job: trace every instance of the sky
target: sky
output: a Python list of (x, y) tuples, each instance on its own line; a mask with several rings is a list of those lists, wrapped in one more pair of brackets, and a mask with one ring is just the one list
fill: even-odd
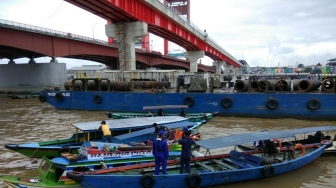
[[(191, 0), (191, 21), (201, 29), (206, 29), (208, 36), (238, 60), (244, 59), (251, 67), (260, 66), (266, 67), (306, 65), (326, 64), (330, 58), (336, 58), (336, 3), (332, 0), (242, 0)], [(2, 0), (0, 4), (0, 19), (18, 22), (99, 39), (108, 41), (104, 30), (105, 20), (62, 0)], [(100, 64), (87, 61), (61, 58), (57, 58), (58, 62), (66, 63), (68, 68), (76, 66), (91, 64)], [(152, 50), (163, 52), (163, 40), (151, 34)], [(35, 62), (50, 62), (50, 57), (36, 58)], [(171, 43), (169, 51), (175, 51), (184, 50)], [(202, 63), (212, 65), (212, 59), (203, 57)], [(23, 58), (14, 61), (18, 63), (27, 63), (28, 59)], [(9, 60), (3, 59), (0, 64), (7, 64)]]

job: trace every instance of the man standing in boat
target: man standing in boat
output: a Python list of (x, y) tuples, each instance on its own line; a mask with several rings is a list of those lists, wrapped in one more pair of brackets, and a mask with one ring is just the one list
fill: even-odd
[(166, 138), (169, 138), (169, 133), (170, 129), (169, 131), (168, 127), (164, 126), (160, 126), (156, 123), (153, 123), (153, 126), (155, 130), (155, 134), (156, 132), (158, 134), (160, 130), (164, 131), (165, 133)]
[(187, 116), (187, 114), (185, 110), (183, 109), (185, 108), (181, 108), (180, 116), (185, 117)]
[(190, 165), (191, 149), (192, 145), (199, 146), (195, 141), (190, 138), (189, 139), (190, 133), (187, 129), (187, 131), (183, 131), (182, 139), (176, 140), (174, 140), (178, 142), (178, 143), (182, 145), (182, 148), (180, 158), (180, 174), (183, 174), (183, 170), (186, 169), (187, 173), (190, 174)]
[(98, 130), (102, 130), (103, 132), (102, 142), (106, 142), (107, 141), (111, 143), (113, 142), (112, 134), (110, 130), (108, 125), (107, 125), (105, 121), (103, 121), (102, 120), (101, 125), (98, 129)]
[(159, 175), (160, 167), (160, 163), (162, 166), (162, 174), (166, 174), (167, 160), (169, 156), (168, 150), (168, 146), (166, 140), (164, 139), (165, 135), (165, 132), (162, 130), (160, 130), (158, 134), (158, 136), (153, 142), (153, 154), (155, 158), (155, 175)]

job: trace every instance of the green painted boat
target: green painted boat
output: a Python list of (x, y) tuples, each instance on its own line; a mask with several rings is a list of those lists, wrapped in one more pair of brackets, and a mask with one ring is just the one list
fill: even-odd
[[(91, 141), (100, 141), (102, 137), (102, 132), (96, 129), (100, 126), (100, 121), (95, 121), (91, 122), (85, 122), (75, 123), (71, 125), (75, 128), (74, 134), (69, 138), (36, 142), (25, 143), (17, 144), (13, 143), (5, 144), (5, 148), (12, 150), (21, 154), (28, 157), (37, 158), (47, 157), (48, 158), (58, 157), (60, 152), (69, 150), (70, 149), (72, 154), (78, 154), (77, 148), (78, 150), (84, 141), (82, 140)], [(165, 116), (161, 117), (156, 117), (136, 118), (126, 119), (108, 120), (106, 121), (109, 125), (113, 135), (116, 139), (117, 136), (147, 128), (152, 128), (153, 121), (154, 122), (168, 127), (173, 124), (177, 123), (181, 125), (184, 123), (191, 122), (191, 120), (187, 118), (175, 116), (176, 117), (170, 116)], [(151, 139), (149, 134), (146, 135), (130, 138), (127, 140), (123, 140), (123, 142), (132, 142), (146, 140)], [(120, 142), (119, 140), (115, 140), (115, 142)]]
[[(152, 151), (152, 140), (147, 140), (149, 141), (135, 143), (123, 144), (112, 143), (92, 142), (85, 142), (79, 150), (79, 154), (72, 154), (68, 152), (61, 152), (61, 157), (57, 157), (51, 160), (45, 157), (43, 157), (37, 169), (39, 176), (23, 176), (19, 177), (9, 176), (0, 176), (0, 180), (2, 181), (10, 187), (30, 188), (33, 187), (81, 187), (79, 183), (66, 177), (66, 172), (73, 171), (81, 172), (85, 171), (126, 166), (138, 164), (143, 164), (155, 161)], [(169, 157), (170, 160), (178, 160), (181, 150), (181, 145), (174, 142), (174, 137), (171, 140), (167, 140), (168, 145)], [(193, 146), (193, 152), (198, 152), (199, 146)]]

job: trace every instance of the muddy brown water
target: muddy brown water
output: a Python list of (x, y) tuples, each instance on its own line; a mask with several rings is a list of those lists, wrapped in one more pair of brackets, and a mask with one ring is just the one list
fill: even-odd
[[(103, 111), (58, 110), (54, 108), (46, 103), (40, 103), (38, 99), (11, 99), (4, 94), (0, 95), (0, 175), (7, 175), (15, 176), (26, 175), (38, 175), (36, 169), (38, 165), (39, 159), (33, 159), (25, 157), (13, 151), (3, 148), (6, 143), (15, 143), (36, 142), (44, 140), (57, 139), (70, 137), (74, 131), (71, 125), (72, 123), (86, 121), (97, 121), (107, 119)], [(219, 188), (223, 187), (244, 188), (296, 188), (300, 187), (313, 188), (336, 187), (336, 157), (325, 157), (318, 159), (312, 163), (300, 169), (285, 174), (263, 179), (227, 185), (215, 186)], [(203, 126), (200, 130), (202, 138), (203, 139), (226, 135), (255, 131), (277, 129), (289, 129), (313, 126), (332, 125), (336, 125), (336, 121), (317, 121), (293, 119), (286, 118), (278, 119), (250, 118), (232, 117), (216, 117)], [(0, 187), (6, 187), (1, 182)]]

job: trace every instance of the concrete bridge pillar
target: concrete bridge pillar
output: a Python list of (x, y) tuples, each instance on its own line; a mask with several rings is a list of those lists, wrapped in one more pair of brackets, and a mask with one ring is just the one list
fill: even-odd
[(126, 23), (121, 23), (111, 24), (105, 25), (105, 32), (107, 37), (111, 37), (117, 39), (118, 44), (119, 62), (119, 70), (136, 70), (135, 44), (135, 40), (141, 37), (143, 37), (147, 35), (148, 31), (148, 27), (147, 23), (141, 22), (124, 22)]
[(198, 59), (204, 57), (204, 51), (187, 51), (189, 52), (184, 52), (184, 57), (188, 58), (190, 62), (190, 72), (197, 72), (197, 66), (198, 68), (197, 64), (198, 65), (197, 63)]
[(10, 59), (8, 63), (9, 64), (16, 64), (14, 60), (12, 59)]
[(216, 68), (217, 66), (216, 70), (216, 74), (222, 74), (221, 71), (222, 70), (221, 67), (224, 66), (225, 68), (226, 62), (224, 61), (221, 61), (217, 62)]
[(36, 63), (34, 59), (34, 57), (31, 57), (28, 63), (28, 64), (32, 64)]
[(57, 63), (59, 62), (55, 59), (57, 58), (52, 57), (52, 60), (51, 58), (50, 63)]
[(234, 73), (234, 69), (233, 65), (226, 65), (226, 74), (230, 74), (229, 75)]

